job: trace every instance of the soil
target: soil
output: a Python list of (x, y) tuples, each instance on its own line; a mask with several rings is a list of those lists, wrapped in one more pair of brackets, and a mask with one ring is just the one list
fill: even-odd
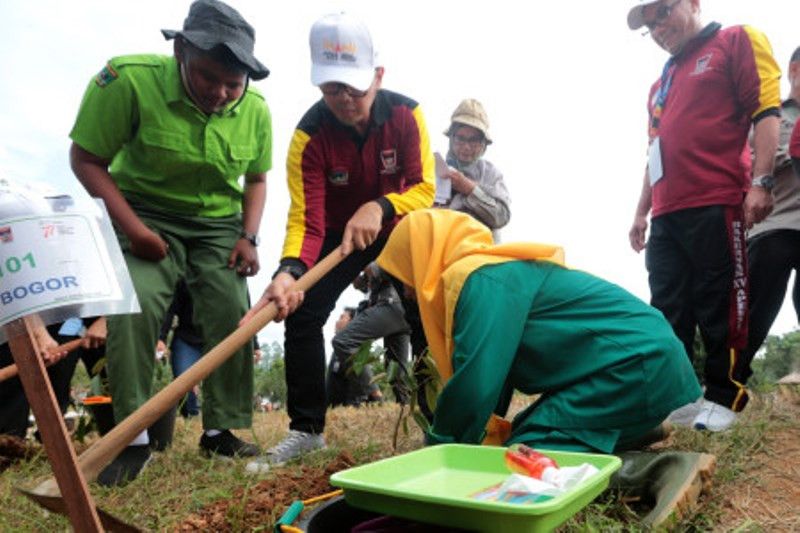
[(8, 435), (0, 435), (0, 473), (18, 461), (32, 457), (36, 452), (33, 446), (29, 445), (24, 440), (14, 436)]
[[(328, 482), (330, 475), (355, 465), (355, 459), (344, 451), (323, 468), (316, 468), (303, 465), (299, 468), (278, 477), (263, 481), (248, 489), (246, 495), (244, 489), (238, 490), (232, 498), (215, 502), (185, 520), (176, 530), (181, 532), (204, 531), (226, 532), (259, 529), (275, 522), (294, 501), (313, 498), (335, 490)], [(235, 528), (230, 524), (235, 523)]]
[[(750, 465), (744, 473), (733, 482), (722, 487), (726, 494), (723, 504), (723, 511), (716, 531), (727, 531), (735, 529), (744, 531), (753, 530), (776, 532), (800, 532), (800, 428), (794, 427), (778, 430), (765, 435), (766, 444), (763, 450), (753, 456)], [(794, 411), (795, 415), (800, 415), (800, 408), (795, 406)]]
[[(753, 456), (746, 470), (729, 483), (716, 482), (711, 497), (720, 502), (721, 512), (714, 531), (800, 531), (800, 440), (800, 426), (791, 424), (787, 427), (775, 428), (765, 435), (763, 448)], [(349, 454), (342, 453), (323, 468), (304, 466), (272, 479), (263, 481), (246, 491), (240, 490), (231, 498), (215, 502), (195, 513), (178, 526), (177, 531), (236, 531), (258, 529), (273, 524), (294, 501), (315, 497), (335, 490), (328, 483), (329, 475), (352, 466), (356, 463)], [(800, 403), (788, 402), (784, 407), (790, 412), (789, 416), (800, 417)]]

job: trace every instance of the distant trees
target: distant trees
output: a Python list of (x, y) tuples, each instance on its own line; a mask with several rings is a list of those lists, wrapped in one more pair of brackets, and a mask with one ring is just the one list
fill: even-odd
[[(755, 389), (769, 388), (780, 379), (791, 372), (800, 370), (800, 329), (778, 336), (768, 336), (764, 344), (752, 363), (753, 375), (748, 382), (748, 386)], [(274, 403), (279, 402), (285, 406), (287, 394), (283, 348), (279, 342), (261, 345), (262, 358), (255, 368), (255, 394)], [(375, 343), (366, 350), (362, 350), (360, 357), (354, 357), (354, 365), (359, 372), (365, 366), (371, 366), (384, 395), (391, 395), (391, 390), (381, 360), (383, 349)], [(702, 383), (706, 353), (698, 332), (694, 343), (695, 357), (693, 363), (696, 373)]]
[(752, 367), (754, 374), (749, 383), (754, 387), (773, 384), (786, 375), (800, 368), (800, 331), (796, 330), (781, 336), (768, 336), (760, 352), (753, 361)]
[(274, 341), (270, 344), (265, 344), (261, 345), (262, 357), (260, 361), (256, 366), (254, 370), (254, 377), (255, 383), (254, 390), (256, 394), (263, 398), (268, 398), (272, 403), (279, 402), (285, 406), (287, 395), (287, 387), (285, 379), (285, 368), (283, 352), (283, 347), (279, 342)]
[[(287, 387), (285, 379), (285, 367), (283, 346), (278, 342), (274, 341), (260, 345), (262, 353), (260, 360), (254, 369), (254, 394), (260, 398), (267, 399), (274, 404), (279, 401), (281, 405), (286, 405), (287, 395)], [(359, 375), (366, 366), (371, 367), (373, 374), (385, 397), (391, 397), (391, 387), (385, 377), (382, 359), (384, 349), (377, 343), (365, 343), (365, 347), (353, 357), (353, 372)]]

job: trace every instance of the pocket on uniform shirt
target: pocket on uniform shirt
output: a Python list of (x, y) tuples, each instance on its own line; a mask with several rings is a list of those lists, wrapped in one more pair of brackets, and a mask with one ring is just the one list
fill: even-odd
[(230, 168), (235, 169), (237, 174), (241, 175), (245, 174), (250, 163), (251, 162), (256, 159), (255, 150), (253, 146), (249, 145), (242, 145), (230, 144), (228, 148), (229, 164)]
[(163, 130), (151, 129), (143, 129), (141, 132), (141, 138), (143, 143), (154, 148), (163, 149), (175, 152), (185, 152), (187, 148), (187, 141), (183, 135)]

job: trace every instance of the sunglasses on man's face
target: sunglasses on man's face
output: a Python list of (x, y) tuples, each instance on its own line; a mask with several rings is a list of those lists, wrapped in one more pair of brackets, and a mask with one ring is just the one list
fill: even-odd
[(655, 29), (659, 25), (665, 21), (670, 16), (672, 11), (677, 4), (681, 1), (677, 0), (671, 4), (662, 4), (656, 7), (655, 16), (652, 20), (645, 21), (644, 25), (651, 31)]
[(343, 83), (335, 82), (328, 82), (319, 86), (322, 93), (327, 96), (336, 96), (343, 92), (345, 92), (350, 98), (363, 98), (369, 91), (361, 91)]

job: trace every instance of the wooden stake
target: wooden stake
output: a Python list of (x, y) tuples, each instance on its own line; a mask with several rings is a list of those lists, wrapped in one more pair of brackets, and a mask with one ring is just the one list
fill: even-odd
[(71, 524), (77, 532), (102, 532), (103, 528), (85, 479), (77, 464), (77, 457), (71, 444), (65, 424), (42, 359), (38, 355), (39, 347), (33, 334), (34, 328), (43, 327), (38, 317), (29, 316), (17, 320), (6, 326), (6, 330), (12, 355), (15, 361), (24, 390), (35, 417), (47, 455), (65, 503)]

